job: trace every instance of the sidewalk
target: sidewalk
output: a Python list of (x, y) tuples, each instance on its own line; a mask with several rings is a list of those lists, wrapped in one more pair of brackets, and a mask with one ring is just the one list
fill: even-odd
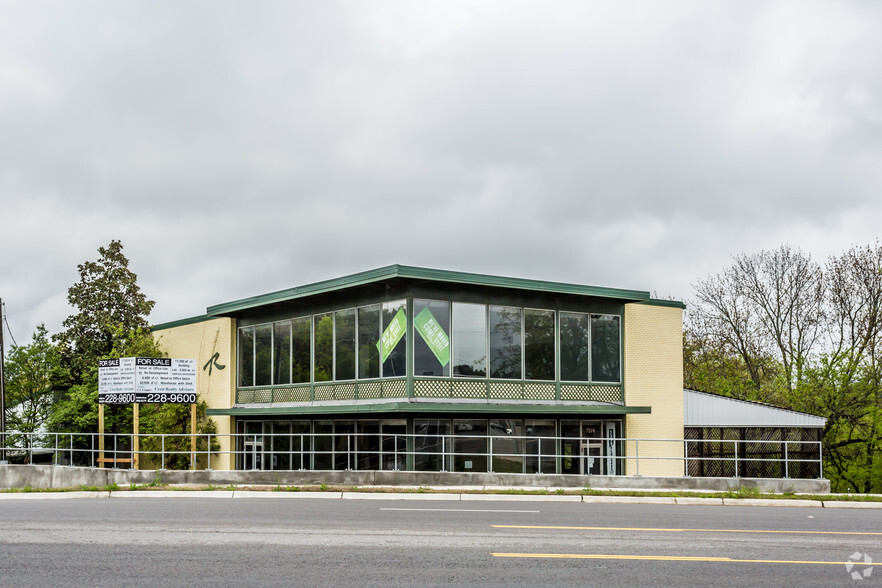
[[(411, 501), (486, 502), (557, 502), (599, 504), (654, 504), (708, 506), (796, 507), (823, 508), (882, 509), (882, 502), (870, 502), (789, 498), (773, 499), (755, 498), (592, 495), (570, 494), (538, 494), (529, 492), (545, 491), (556, 492), (551, 488), (489, 488), (482, 486), (461, 486), (457, 487), (413, 487), (392, 489), (384, 487), (359, 487), (360, 491), (332, 489), (321, 491), (303, 491), (272, 487), (259, 490), (245, 488), (201, 489), (180, 488), (172, 490), (154, 490), (147, 488), (135, 490), (16, 492), (0, 492), (0, 500), (115, 499), (297, 499)], [(500, 494), (500, 490), (525, 493)]]

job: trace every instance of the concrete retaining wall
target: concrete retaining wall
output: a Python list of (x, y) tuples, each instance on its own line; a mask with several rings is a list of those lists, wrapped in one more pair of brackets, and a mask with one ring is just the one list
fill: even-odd
[(601, 476), (428, 472), (362, 471), (182, 471), (166, 470), (162, 471), (111, 469), (42, 465), (0, 465), (0, 488), (76, 488), (81, 486), (140, 485), (152, 483), (226, 486), (231, 485), (265, 485), (304, 486), (324, 484), (338, 486), (493, 486), (506, 487), (624, 489), (646, 490), (723, 491), (741, 488), (756, 488), (763, 492), (830, 493), (830, 481), (821, 479), (705, 478), (681, 477)]

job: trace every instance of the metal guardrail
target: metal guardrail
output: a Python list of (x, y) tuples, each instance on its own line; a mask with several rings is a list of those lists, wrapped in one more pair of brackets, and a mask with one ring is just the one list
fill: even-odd
[[(822, 441), (766, 440), (600, 438), (498, 435), (342, 433), (208, 434), (104, 434), (105, 445), (102, 450), (98, 433), (7, 433), (5, 453), (11, 463), (45, 463), (91, 467), (107, 464), (135, 467), (137, 461), (159, 470), (186, 465), (211, 470), (221, 456), (229, 455), (233, 469), (275, 469), (308, 470), (314, 469), (502, 472), (505, 464), (521, 463), (522, 473), (550, 474), (565, 473), (600, 473), (604, 475), (640, 475), (640, 462), (675, 461), (682, 463), (683, 475), (689, 476), (690, 464), (717, 464), (720, 474), (714, 477), (736, 477), (823, 478)], [(690, 455), (690, 445), (703, 443), (713, 448), (702, 456)], [(761, 465), (781, 473), (772, 477), (749, 475)], [(274, 458), (290, 467), (275, 467)], [(417, 462), (424, 466), (429, 462), (433, 467), (414, 468)], [(221, 440), (226, 440), (228, 449), (221, 450)]]

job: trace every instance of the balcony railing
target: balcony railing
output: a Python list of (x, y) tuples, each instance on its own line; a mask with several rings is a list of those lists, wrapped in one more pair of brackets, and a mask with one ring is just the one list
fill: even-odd
[(294, 403), (339, 400), (355, 401), (399, 398), (493, 400), (524, 401), (574, 401), (624, 404), (623, 386), (619, 384), (589, 384), (499, 380), (433, 378), (414, 378), (412, 396), (407, 389), (407, 380), (403, 378), (391, 379), (322, 383), (237, 389), (236, 404)]

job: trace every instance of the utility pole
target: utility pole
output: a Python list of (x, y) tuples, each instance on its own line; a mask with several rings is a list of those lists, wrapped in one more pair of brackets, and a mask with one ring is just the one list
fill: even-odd
[(5, 445), (6, 439), (6, 426), (5, 379), (5, 371), (4, 367), (5, 363), (4, 355), (3, 334), (3, 329), (4, 319), (2, 298), (0, 300), (0, 463), (6, 463), (6, 457)]

